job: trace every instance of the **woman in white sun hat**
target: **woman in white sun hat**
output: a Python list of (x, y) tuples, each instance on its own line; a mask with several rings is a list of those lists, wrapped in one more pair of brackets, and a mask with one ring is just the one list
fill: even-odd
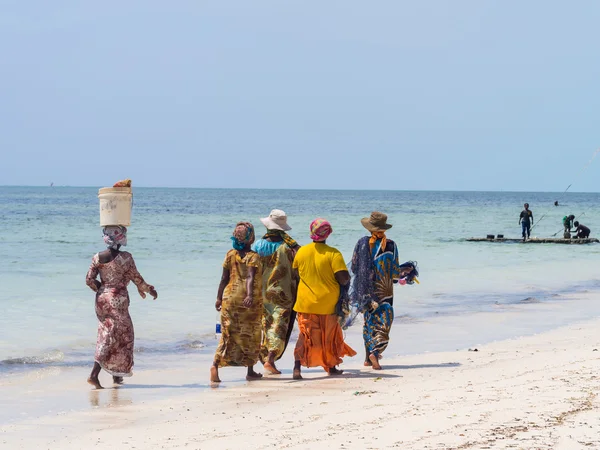
[(260, 358), (266, 370), (272, 374), (278, 374), (282, 373), (275, 367), (275, 361), (281, 358), (289, 340), (295, 319), (293, 308), (296, 299), (297, 281), (293, 276), (292, 265), (296, 253), (300, 245), (286, 233), (292, 229), (287, 222), (286, 212), (274, 208), (268, 217), (259, 219), (267, 229), (267, 233), (253, 245), (253, 250), (257, 252), (261, 259), (263, 270), (262, 284), (263, 300), (263, 318), (262, 322), (263, 330)]

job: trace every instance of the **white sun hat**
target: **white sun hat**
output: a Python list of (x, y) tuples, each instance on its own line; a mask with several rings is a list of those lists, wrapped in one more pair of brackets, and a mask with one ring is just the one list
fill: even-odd
[(287, 223), (287, 217), (285, 212), (281, 210), (275, 209), (270, 212), (268, 217), (259, 219), (268, 230), (275, 230), (288, 231), (292, 229)]

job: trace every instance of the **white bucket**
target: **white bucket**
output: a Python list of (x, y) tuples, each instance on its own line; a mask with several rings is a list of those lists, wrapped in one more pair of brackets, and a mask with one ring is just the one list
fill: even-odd
[(129, 227), (131, 222), (132, 200), (133, 197), (131, 187), (114, 187), (112, 188), (101, 188), (98, 194), (100, 210), (100, 226), (122, 226)]

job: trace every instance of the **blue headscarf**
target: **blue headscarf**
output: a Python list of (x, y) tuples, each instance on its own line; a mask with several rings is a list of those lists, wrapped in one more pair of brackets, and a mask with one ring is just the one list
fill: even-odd
[(244, 249), (248, 244), (252, 244), (255, 239), (254, 228), (252, 224), (248, 222), (239, 222), (236, 226), (231, 237), (233, 249), (240, 251)]

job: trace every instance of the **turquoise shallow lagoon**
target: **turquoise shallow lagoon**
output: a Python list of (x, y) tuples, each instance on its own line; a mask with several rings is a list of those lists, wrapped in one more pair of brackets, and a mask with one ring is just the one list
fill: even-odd
[[(545, 216), (532, 232), (532, 236), (550, 236), (560, 230), (563, 215), (584, 213), (580, 220), (595, 232), (600, 224), (599, 193), (556, 193), (268, 190), (177, 189), (135, 188), (133, 219), (127, 248), (134, 256), (140, 271), (159, 291), (158, 301), (140, 299), (135, 289), (130, 289), (132, 300), (131, 312), (136, 329), (136, 371), (177, 361), (208, 360), (215, 344), (214, 327), (216, 316), (213, 306), (223, 258), (230, 246), (229, 233), (239, 219), (254, 222), (258, 235), (264, 230), (258, 219), (275, 207), (287, 211), (292, 236), (302, 243), (308, 243), (308, 224), (316, 217), (326, 217), (335, 228), (329, 243), (342, 251), (348, 262), (356, 241), (365, 233), (359, 220), (375, 209), (386, 212), (394, 226), (387, 235), (398, 243), (401, 259), (419, 261), (421, 285), (397, 287), (395, 305), (396, 314), (394, 351), (400, 354), (425, 351), (449, 350), (474, 343), (533, 333), (600, 314), (594, 295), (600, 290), (600, 276), (597, 271), (600, 244), (579, 246), (467, 243), (463, 238), (492, 234), (519, 237), (518, 216), (525, 201), (530, 203), (536, 221)], [(93, 292), (86, 287), (84, 278), (93, 253), (103, 249), (98, 214), (97, 188), (0, 187), (0, 308), (0, 378), (44, 369), (88, 367), (92, 363), (96, 329)], [(360, 324), (347, 332), (359, 340)], [(560, 198), (561, 207), (552, 206)]]

